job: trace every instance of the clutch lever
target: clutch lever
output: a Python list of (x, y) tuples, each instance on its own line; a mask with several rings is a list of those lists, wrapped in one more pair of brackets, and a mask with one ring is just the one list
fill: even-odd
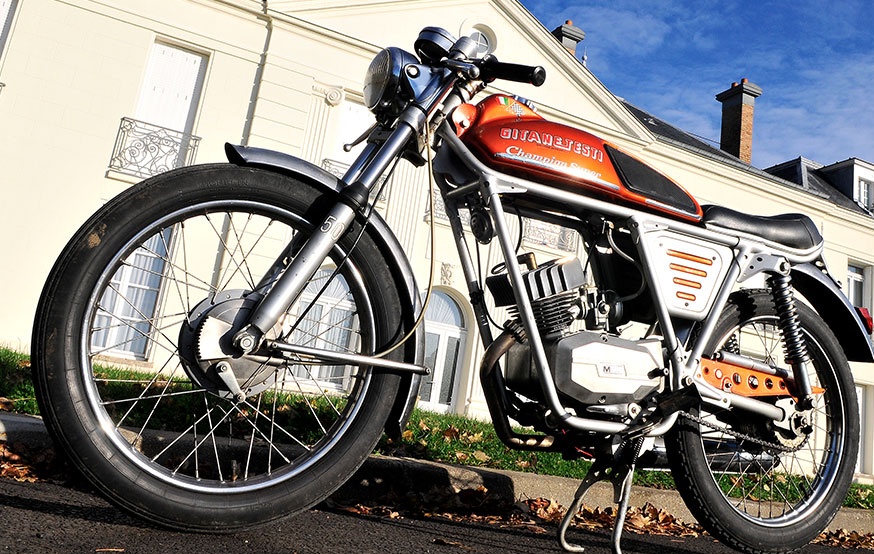
[(442, 60), (443, 65), (447, 68), (459, 73), (468, 80), (474, 80), (479, 79), (481, 72), (479, 67), (473, 63), (463, 61), (450, 58)]

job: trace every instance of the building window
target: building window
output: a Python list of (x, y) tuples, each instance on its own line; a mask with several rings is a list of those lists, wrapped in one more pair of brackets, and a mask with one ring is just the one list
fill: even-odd
[(859, 179), (857, 182), (856, 191), (856, 199), (859, 204), (867, 209), (872, 209), (872, 200), (874, 200), (874, 182), (863, 179)]
[(122, 118), (109, 166), (110, 170), (140, 178), (144, 178), (172, 169), (193, 163), (199, 138), (192, 135), (205, 78), (207, 56), (168, 44), (157, 42), (153, 46), (146, 66), (144, 82), (140, 92), (134, 118)]
[(190, 133), (193, 129), (199, 103), (204, 84), (207, 60), (205, 55), (168, 44), (157, 42), (153, 45), (147, 65), (144, 83), (140, 93), (135, 114), (136, 119), (177, 131)]
[(424, 378), (420, 390), (420, 401), (423, 408), (439, 412), (448, 412), (456, 399), (459, 377), (459, 372), (463, 356), (466, 334), (464, 318), (460, 307), (448, 294), (434, 290), (426, 314), (426, 338), (425, 365), (432, 369), (432, 373)]
[(172, 229), (167, 229), (153, 237), (131, 254), (114, 276), (102, 296), (94, 325), (95, 332), (91, 338), (91, 345), (96, 353), (105, 353), (140, 360), (146, 359), (149, 354), (147, 350), (153, 330), (152, 322), (157, 311), (163, 277), (171, 249)]
[(846, 293), (850, 302), (853, 306), (857, 306), (869, 308), (870, 307), (865, 297), (865, 268), (851, 264), (848, 266), (847, 287)]
[[(448, 221), (449, 217), (447, 213), (445, 203), (440, 193), (435, 191), (433, 195), (434, 219)], [(464, 225), (470, 225), (470, 210), (462, 208), (458, 210), (459, 218)], [(424, 215), (424, 221), (429, 221), (430, 215), (431, 203), (428, 203)]]
[(13, 18), (18, 1), (19, 0), (0, 0), (0, 57), (2, 57), (11, 30)]
[(524, 219), (524, 238), (529, 243), (548, 247), (554, 249), (570, 252), (576, 252), (578, 235), (574, 230), (554, 224), (536, 220), (528, 219)]
[[(332, 270), (325, 269), (317, 272), (303, 291), (298, 311), (303, 317), (293, 332), (291, 342), (314, 348), (336, 351), (354, 351), (358, 346), (358, 337), (353, 331), (357, 328), (357, 312), (351, 297), (349, 286), (342, 275), (334, 275)], [(318, 365), (309, 367), (301, 365), (294, 368), (295, 376), (305, 382), (316, 381), (323, 390), (343, 390), (348, 388), (352, 367), (345, 365)]]

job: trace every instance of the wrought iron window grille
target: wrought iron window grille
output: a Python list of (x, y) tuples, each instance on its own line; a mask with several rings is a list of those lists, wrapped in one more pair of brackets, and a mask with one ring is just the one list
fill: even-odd
[[(447, 215), (445, 203), (439, 193), (435, 192), (433, 196), (434, 214), (434, 219), (448, 221), (450, 217)], [(461, 221), (465, 226), (469, 226), (470, 222), (470, 212), (466, 209), (459, 209), (459, 216)], [(423, 220), (428, 222), (430, 214), (430, 204), (426, 207)]]
[(578, 235), (574, 230), (550, 223), (526, 218), (523, 231), (523, 235), (526, 241), (530, 243), (546, 246), (550, 248), (570, 252), (576, 251), (578, 242)]
[(199, 143), (200, 137), (151, 124), (125, 117), (121, 120), (109, 167), (110, 171), (141, 178), (149, 177), (175, 168), (193, 164)]

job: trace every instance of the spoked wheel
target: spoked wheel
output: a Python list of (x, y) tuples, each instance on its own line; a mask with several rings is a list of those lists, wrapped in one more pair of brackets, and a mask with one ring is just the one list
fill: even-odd
[[(242, 357), (231, 341), (303, 241), (319, 223), (326, 205), (333, 201), (311, 186), (271, 173), (222, 165), (189, 168), (159, 176), (122, 194), (94, 216), (68, 245), (49, 278), (38, 312), (33, 342), (34, 376), (45, 421), (76, 467), (118, 504), (150, 520), (178, 528), (213, 531), (228, 531), (264, 522), (315, 505), (343, 483), (363, 461), (380, 436), (397, 391), (399, 377), (369, 368), (292, 355), (265, 348)], [(374, 241), (354, 226), (316, 272), (300, 297), (265, 338), (325, 350), (369, 354), (402, 336), (400, 295)], [(401, 349), (389, 357), (401, 359)]]
[[(709, 412), (704, 405), (689, 416), (683, 416), (666, 439), (674, 479), (690, 510), (708, 531), (725, 543), (744, 552), (788, 552), (806, 545), (826, 527), (842, 504), (853, 475), (858, 452), (859, 425), (855, 390), (846, 357), (831, 331), (814, 311), (798, 301), (798, 311), (810, 358), (809, 376), (816, 400), (812, 410), (797, 413), (787, 423), (777, 424), (743, 412)], [(734, 293), (718, 322), (713, 341), (704, 352), (728, 351), (784, 368), (782, 340), (770, 295), (764, 291)], [(784, 397), (775, 402), (795, 414), (794, 400)]]

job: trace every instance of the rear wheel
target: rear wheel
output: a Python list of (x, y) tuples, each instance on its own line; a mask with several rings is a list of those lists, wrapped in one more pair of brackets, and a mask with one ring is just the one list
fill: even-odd
[[(796, 429), (779, 426), (746, 413), (709, 411), (707, 404), (692, 412), (692, 418), (683, 416), (666, 439), (674, 480), (690, 510), (706, 529), (729, 546), (745, 552), (788, 552), (805, 546), (826, 527), (842, 504), (853, 475), (858, 453), (859, 427), (857, 401), (849, 366), (839, 343), (820, 317), (807, 306), (798, 301), (798, 311), (810, 358), (809, 367), (811, 386), (818, 387), (814, 409), (804, 414), (805, 424)], [(734, 294), (718, 322), (713, 337), (705, 352), (724, 350), (783, 367), (783, 347), (773, 303), (767, 291), (742, 291)], [(791, 399), (776, 400), (791, 409)]]
[[(33, 343), (34, 377), (45, 422), (74, 465), (117, 504), (152, 521), (186, 530), (227, 531), (262, 523), (316, 504), (341, 485), (360, 465), (378, 440), (397, 392), (399, 377), (365, 367), (263, 351), (240, 357), (231, 342), (283, 265), (294, 258), (297, 247), (314, 229), (332, 198), (304, 183), (272, 173), (223, 165), (188, 168), (158, 176), (125, 192), (94, 215), (65, 249), (51, 274), (38, 309)], [(402, 336), (401, 298), (376, 243), (355, 225), (320, 267), (298, 300), (266, 338), (321, 349), (370, 354)], [(401, 359), (401, 348), (388, 357)]]

